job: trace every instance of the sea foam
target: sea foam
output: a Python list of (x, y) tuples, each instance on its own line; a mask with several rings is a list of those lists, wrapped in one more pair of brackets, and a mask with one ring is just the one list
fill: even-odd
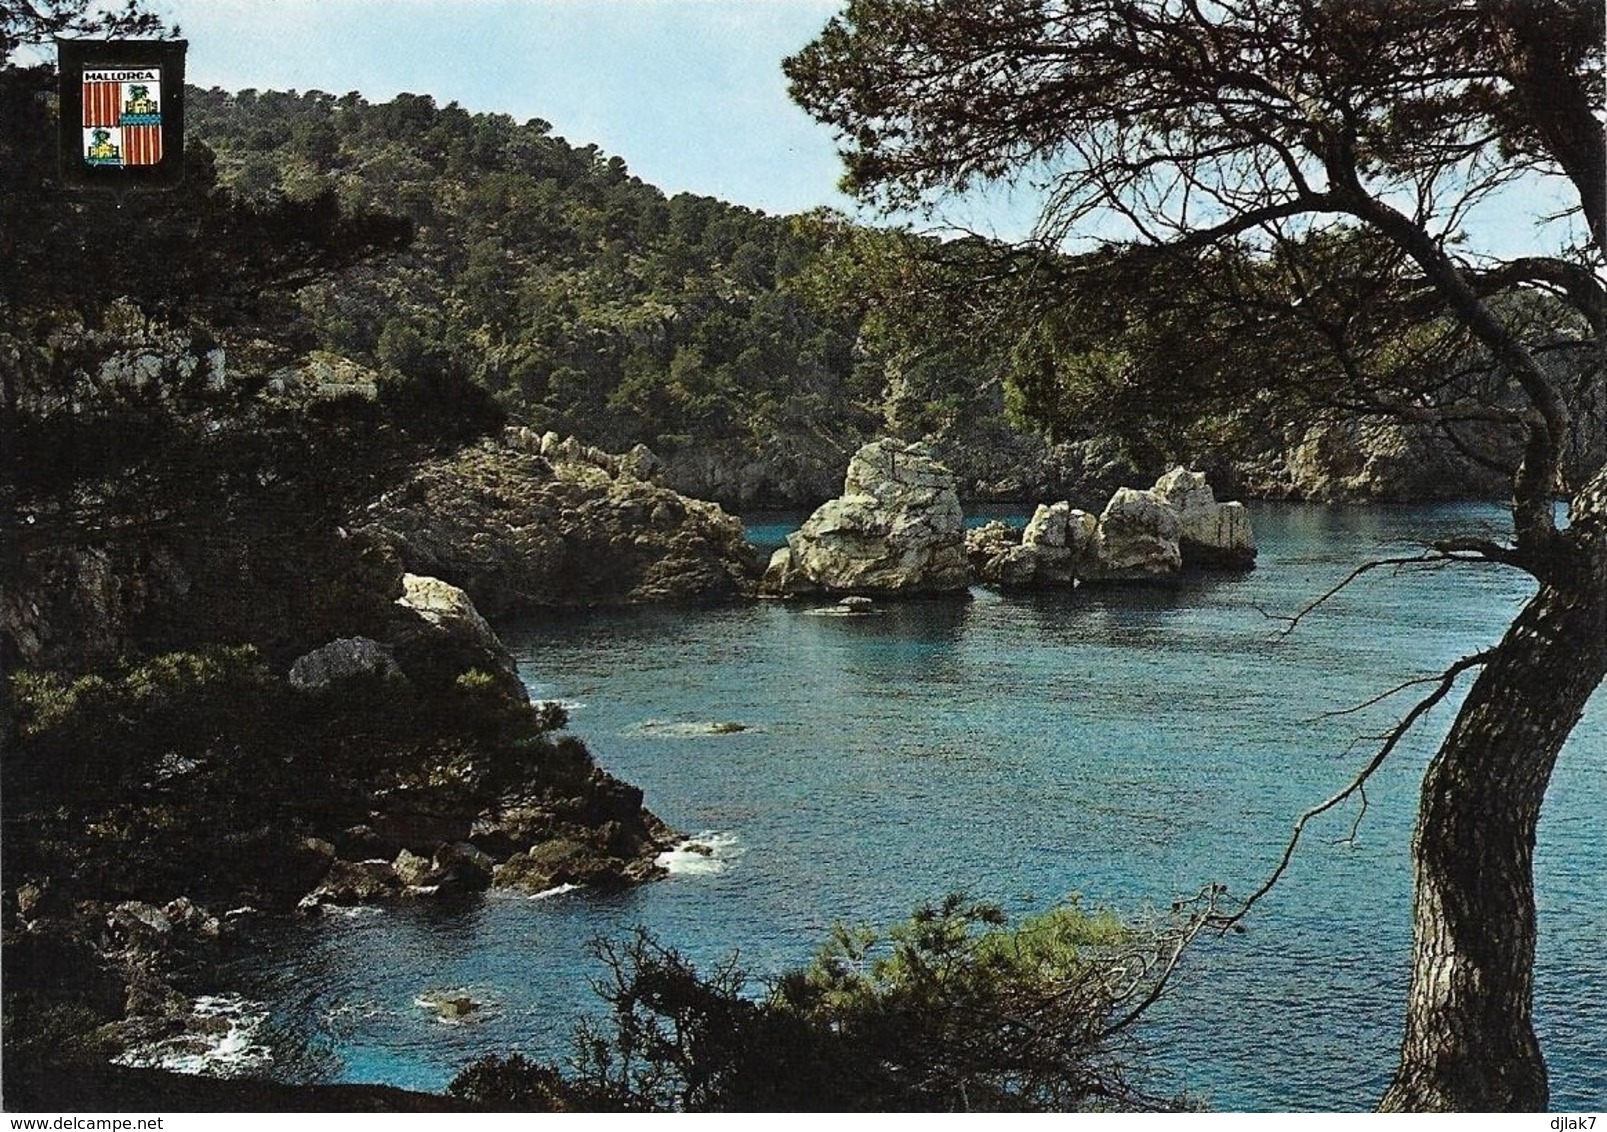
[(714, 875), (725, 871), (733, 862), (745, 853), (745, 849), (734, 834), (709, 831), (685, 839), (655, 858), (655, 864), (666, 869), (673, 876)]
[(544, 900), (563, 895), (580, 889), (580, 885), (569, 883), (565, 883), (529, 895), (528, 899), (535, 900)]
[(183, 1034), (133, 1046), (112, 1060), (117, 1064), (139, 1068), (159, 1068), (186, 1074), (230, 1077), (258, 1073), (273, 1062), (272, 1050), (256, 1039), (269, 1014), (265, 1005), (234, 995), (201, 996), (192, 1002), (190, 1025)]

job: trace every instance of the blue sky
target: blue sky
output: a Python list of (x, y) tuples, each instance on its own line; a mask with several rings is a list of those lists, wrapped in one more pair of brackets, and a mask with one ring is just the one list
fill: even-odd
[(188, 77), (196, 85), (226, 88), (357, 90), (375, 102), (403, 91), (432, 94), (439, 103), (552, 121), (555, 132), (575, 144), (591, 143), (626, 160), (633, 172), (668, 192), (697, 191), (782, 214), (845, 201), (834, 189), (839, 172), (831, 135), (788, 101), (779, 61), (815, 36), (838, 5), (833, 0), (157, 0), (150, 6), (181, 27), (189, 42)]
[[(773, 213), (790, 213), (825, 205), (856, 212), (835, 187), (840, 171), (831, 134), (788, 101), (779, 62), (811, 40), (840, 6), (840, 0), (146, 0), (150, 8), (181, 28), (189, 43), (188, 78), (199, 86), (359, 93), (380, 102), (400, 92), (425, 93), (469, 109), (545, 119), (567, 140), (622, 157), (634, 173), (667, 192), (700, 192)], [(1478, 242), (1493, 253), (1550, 250), (1556, 236), (1537, 242), (1532, 215), (1563, 204), (1548, 186), (1530, 184), (1483, 212)], [(946, 204), (940, 217), (953, 226), (1014, 238), (1027, 235), (1033, 215), (1031, 194), (997, 191), (983, 201)]]

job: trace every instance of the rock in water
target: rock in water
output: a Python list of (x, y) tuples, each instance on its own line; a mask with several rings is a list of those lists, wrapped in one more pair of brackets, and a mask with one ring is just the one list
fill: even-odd
[(1257, 551), (1247, 511), (1240, 502), (1218, 503), (1203, 473), (1176, 467), (1157, 480), (1152, 490), (1178, 512), (1182, 564), (1190, 568), (1247, 569), (1253, 566)]
[(1072, 508), (1068, 501), (1039, 505), (1017, 542), (1015, 533), (1001, 524), (990, 524), (968, 535), (968, 552), (979, 581), (1007, 588), (1071, 587), (1092, 567), (1096, 556), (1096, 520), (1090, 514)]
[(1099, 520), (1097, 538), (1097, 565), (1089, 576), (1108, 581), (1147, 580), (1177, 572), (1181, 565), (1181, 524), (1177, 512), (1168, 501), (1153, 491), (1121, 488), (1111, 498)]
[(822, 505), (772, 558), (761, 587), (762, 592), (785, 595), (822, 592), (882, 596), (898, 596), (965, 591), (969, 581), (961, 510), (952, 473), (933, 458), (927, 445), (884, 438), (861, 447), (850, 462), (841, 496)]

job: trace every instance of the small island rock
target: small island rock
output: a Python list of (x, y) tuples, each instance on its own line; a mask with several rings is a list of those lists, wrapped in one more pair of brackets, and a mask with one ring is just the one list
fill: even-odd
[(1157, 480), (1152, 490), (1178, 512), (1182, 564), (1189, 568), (1244, 569), (1254, 565), (1257, 550), (1247, 511), (1240, 502), (1218, 503), (1204, 473), (1176, 467)]
[(1110, 581), (1151, 579), (1176, 572), (1181, 566), (1181, 524), (1176, 509), (1164, 498), (1152, 490), (1120, 488), (1114, 494), (1099, 519), (1097, 539), (1097, 563), (1090, 576)]
[(884, 439), (863, 446), (850, 461), (842, 496), (822, 504), (773, 556), (761, 587), (763, 592), (784, 595), (819, 592), (883, 596), (903, 596), (964, 591), (969, 581), (962, 515), (952, 473), (934, 459), (928, 446)]

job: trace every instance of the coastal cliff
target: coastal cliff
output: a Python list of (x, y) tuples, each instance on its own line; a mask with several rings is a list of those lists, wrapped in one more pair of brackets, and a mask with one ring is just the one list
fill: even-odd
[(502, 436), (426, 461), (364, 509), (362, 531), (390, 545), (408, 569), (442, 577), (463, 587), (490, 617), (543, 609), (718, 602), (751, 592), (758, 570), (740, 521), (714, 504), (686, 497), (652, 481), (658, 461), (643, 449), (634, 454), (616, 455), (550, 434), (542, 439), (526, 429), (511, 428)]

